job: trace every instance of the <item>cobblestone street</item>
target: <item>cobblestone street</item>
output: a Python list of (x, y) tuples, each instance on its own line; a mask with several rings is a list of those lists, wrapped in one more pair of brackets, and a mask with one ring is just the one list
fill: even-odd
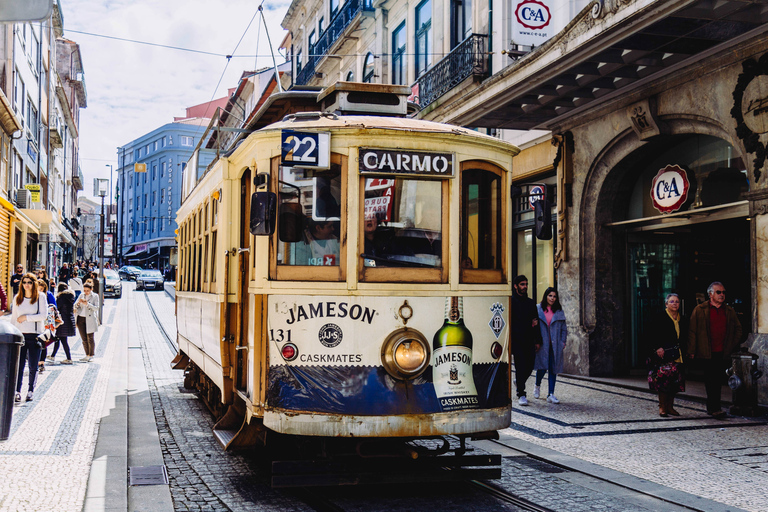
[[(307, 511), (317, 509), (303, 494), (269, 488), (256, 455), (223, 451), (212, 436), (213, 418), (197, 396), (182, 387), (183, 371), (170, 369), (175, 326), (173, 297), (163, 292), (134, 292), (130, 284), (121, 300), (108, 300), (93, 362), (66, 366), (51, 364), (38, 380), (34, 401), (15, 408), (10, 439), (0, 445), (0, 476), (6, 484), (0, 492), (0, 511), (69, 511), (114, 509), (121, 499), (110, 495), (110, 477), (129, 510), (224, 511)], [(768, 496), (768, 450), (763, 442), (768, 429), (765, 418), (710, 419), (698, 401), (677, 399), (680, 418), (659, 418), (654, 395), (642, 390), (590, 379), (563, 376), (557, 380), (561, 405), (531, 398), (529, 407), (514, 407), (511, 427), (502, 431), (500, 441), (475, 443), (476, 448), (503, 454), (503, 479), (489, 483), (549, 509), (566, 512), (601, 510), (629, 512), (698, 510), (709, 511), (741, 510), (762, 511)], [(447, 510), (519, 510), (466, 485), (456, 484), (448, 495), (440, 485), (421, 485), (393, 487), (316, 489), (311, 494), (333, 503), (340, 510), (410, 510), (432, 506)], [(145, 439), (135, 432), (126, 433), (127, 458), (112, 456), (111, 464), (123, 465), (117, 472), (102, 465), (97, 442), (110, 441), (121, 402), (108, 391), (115, 377), (127, 369), (121, 362), (125, 355), (146, 387), (132, 385), (126, 390), (131, 414), (156, 425), (157, 447), (140, 446), (168, 468), (169, 486), (128, 487), (126, 468), (148, 458), (133, 453)], [(149, 505), (145, 493), (170, 493), (165, 507)], [(142, 413), (130, 407), (145, 395), (148, 406)], [(82, 357), (81, 344), (75, 342), (72, 357)], [(692, 397), (698, 384), (690, 383)]]

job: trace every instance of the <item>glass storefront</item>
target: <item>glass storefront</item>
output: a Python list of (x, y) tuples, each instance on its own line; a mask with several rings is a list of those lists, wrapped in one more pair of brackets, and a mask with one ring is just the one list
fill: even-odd
[[(513, 252), (515, 275), (525, 274), (529, 281), (529, 296), (539, 303), (546, 287), (557, 286), (554, 265), (554, 256), (556, 240), (556, 197), (555, 176), (546, 178), (538, 179), (536, 185), (526, 184), (522, 185), (523, 193), (514, 199), (513, 207), (514, 229), (513, 242), (515, 246)], [(546, 185), (546, 192), (551, 205), (553, 236), (548, 240), (537, 239), (534, 233), (534, 227), (535, 223), (533, 205), (534, 201), (540, 197), (542, 185)]]

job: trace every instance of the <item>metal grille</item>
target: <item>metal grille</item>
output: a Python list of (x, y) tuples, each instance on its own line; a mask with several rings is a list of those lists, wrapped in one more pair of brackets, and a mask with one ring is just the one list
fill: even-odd
[(488, 71), (486, 48), (487, 35), (472, 34), (455, 48), (451, 52), (417, 80), (418, 88), (418, 97), (417, 101), (422, 109), (442, 95), (456, 86), (469, 76), (481, 78), (486, 76)]
[(157, 466), (151, 466), (129, 467), (130, 481), (130, 486), (147, 485), (169, 485), (169, 480), (165, 464)]

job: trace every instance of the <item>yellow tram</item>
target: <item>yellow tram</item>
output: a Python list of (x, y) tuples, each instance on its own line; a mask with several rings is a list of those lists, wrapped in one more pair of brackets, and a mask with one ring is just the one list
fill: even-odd
[(275, 439), (313, 441), (326, 456), (332, 444), (362, 456), (399, 454), (410, 460), (446, 452), (448, 442), (431, 451), (416, 442), (451, 435), (462, 442), (456, 456), (462, 456), (465, 438), (490, 437), (510, 423), (509, 309), (511, 256), (508, 247), (511, 213), (509, 193), (512, 159), (519, 150), (506, 142), (463, 128), (407, 118), (408, 87), (340, 83), (324, 91), (291, 91), (271, 95), (248, 126), (251, 131), (197, 176), (189, 167), (177, 220), (179, 255), (176, 298), (179, 354), (174, 363), (186, 372), (185, 386), (197, 388), (219, 419), (213, 431), (225, 448), (267, 445)]

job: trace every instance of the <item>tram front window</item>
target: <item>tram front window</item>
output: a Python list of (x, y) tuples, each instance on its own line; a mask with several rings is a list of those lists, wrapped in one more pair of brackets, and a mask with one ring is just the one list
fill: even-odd
[(442, 218), (441, 211), (442, 183), (437, 181), (396, 178), (370, 178), (365, 180), (363, 223), (363, 252), (364, 266), (371, 267), (404, 266), (436, 268), (441, 266), (442, 248)]
[(279, 192), (278, 223), (290, 224), (290, 229), (282, 229), (293, 234), (293, 240), (280, 240), (278, 247), (278, 264), (298, 266), (339, 266), (340, 244), (340, 213), (341, 179), (339, 166), (333, 166), (329, 171), (315, 172), (314, 176), (307, 176), (304, 171), (283, 167), (278, 188)]

